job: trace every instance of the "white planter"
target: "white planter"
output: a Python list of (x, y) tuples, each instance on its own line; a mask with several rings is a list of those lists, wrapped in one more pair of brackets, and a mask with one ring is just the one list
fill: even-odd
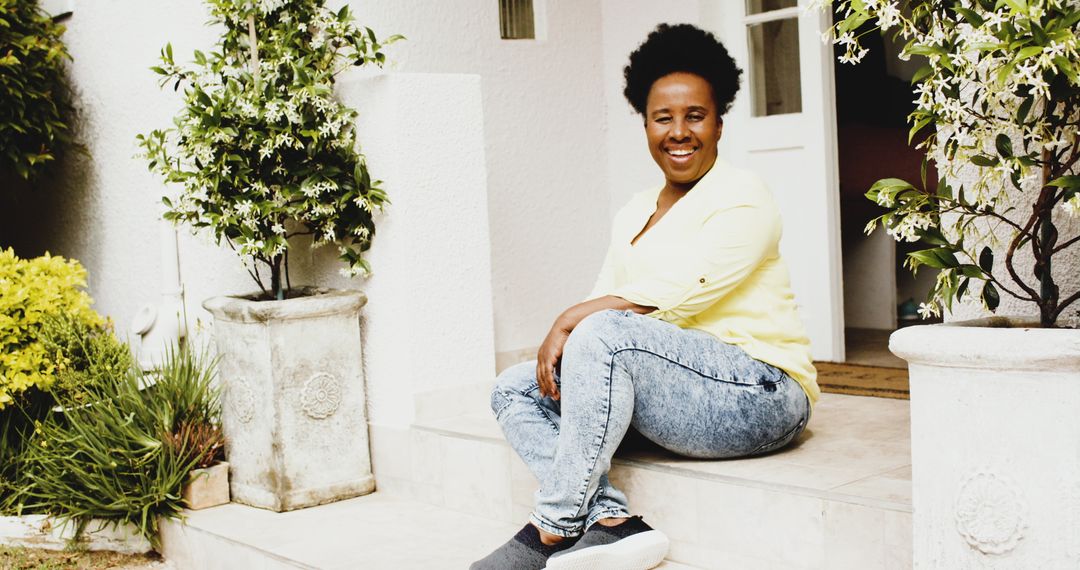
[(1080, 568), (1080, 330), (1023, 328), (1018, 321), (999, 317), (966, 322), (904, 328), (891, 335), (890, 349), (910, 364), (915, 568), (946, 569), (987, 568), (995, 569)]
[(283, 512), (369, 493), (375, 489), (370, 462), (358, 312), (367, 300), (362, 292), (307, 289), (308, 296), (281, 301), (253, 301), (236, 297), (214, 297), (202, 305), (214, 315), (214, 337), (221, 360), (218, 371), (224, 387), (222, 422), (227, 444), (232, 501)]

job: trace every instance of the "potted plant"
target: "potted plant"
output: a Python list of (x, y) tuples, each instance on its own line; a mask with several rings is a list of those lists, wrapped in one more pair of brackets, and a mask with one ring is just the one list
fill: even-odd
[(926, 184), (889, 178), (877, 181), (866, 195), (888, 210), (868, 225), (868, 231), (879, 223), (898, 240), (921, 241), (929, 247), (909, 254), (906, 263), (913, 270), (924, 267), (938, 270), (937, 281), (920, 311), (925, 315), (953, 311), (955, 301), (978, 299), (990, 313), (1001, 310), (1002, 297), (1016, 298), (1010, 310), (1028, 314), (905, 328), (893, 334), (889, 347), (910, 363), (915, 557), (916, 568), (1022, 567), (1026, 568), (1075, 566), (1080, 548), (1080, 423), (1075, 412), (1080, 402), (1080, 330), (1075, 329), (1080, 282), (1076, 281), (1080, 200), (1078, 121), (1080, 117), (1080, 4), (1063, 0), (919, 0), (903, 3), (868, 0), (829, 1), (838, 16), (832, 38), (846, 48), (841, 61), (857, 63), (865, 54), (858, 37), (877, 29), (907, 41), (900, 57), (922, 57), (925, 63), (912, 79), (917, 106), (909, 116), (911, 138), (927, 130), (919, 145), (942, 175), (933, 191)]
[(230, 465), (224, 460), (224, 438), (219, 425), (215, 424), (216, 418), (184, 421), (175, 431), (166, 435), (169, 444), (187, 457), (193, 467), (182, 490), (183, 504), (189, 509), (198, 510), (220, 505), (230, 502), (228, 470)]
[(164, 199), (167, 219), (209, 231), (240, 254), (260, 291), (251, 295), (209, 298), (203, 306), (212, 313), (225, 391), (223, 426), (229, 445), (232, 497), (239, 502), (275, 510), (288, 510), (370, 492), (374, 488), (368, 453), (358, 314), (366, 298), (358, 291), (330, 291), (291, 286), (287, 256), (297, 237), (310, 236), (314, 245), (337, 244), (346, 276), (367, 274), (369, 268), (362, 256), (374, 238), (374, 216), (388, 200), (357, 151), (353, 123), (356, 113), (334, 98), (335, 75), (351, 67), (384, 63), (383, 47), (399, 36), (379, 42), (372, 30), (357, 26), (347, 6), (333, 13), (322, 0), (208, 0), (214, 22), (223, 31), (217, 47), (207, 54), (196, 50), (192, 67), (176, 65), (170, 45), (161, 51), (161, 65), (153, 69), (167, 82), (183, 89), (185, 105), (170, 128), (139, 137), (151, 168), (179, 187), (179, 196)]

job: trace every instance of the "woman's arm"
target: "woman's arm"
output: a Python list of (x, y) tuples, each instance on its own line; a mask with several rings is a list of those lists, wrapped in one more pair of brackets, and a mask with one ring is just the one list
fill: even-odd
[(538, 351), (536, 375), (541, 394), (558, 400), (561, 396), (554, 379), (554, 370), (562, 354), (565, 343), (573, 329), (586, 317), (596, 312), (607, 309), (622, 310), (630, 310), (640, 314), (646, 314), (655, 311), (656, 307), (639, 305), (619, 297), (608, 295), (577, 304), (564, 311), (555, 321)]

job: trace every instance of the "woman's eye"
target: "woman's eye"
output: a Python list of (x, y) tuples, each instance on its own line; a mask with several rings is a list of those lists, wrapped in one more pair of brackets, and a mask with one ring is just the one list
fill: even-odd
[(671, 117), (659, 117), (655, 119), (655, 122), (663, 124), (669, 123), (671, 121)]
[(696, 121), (694, 122), (700, 121), (704, 119), (704, 116), (699, 114), (692, 114), (687, 117), (689, 121)]

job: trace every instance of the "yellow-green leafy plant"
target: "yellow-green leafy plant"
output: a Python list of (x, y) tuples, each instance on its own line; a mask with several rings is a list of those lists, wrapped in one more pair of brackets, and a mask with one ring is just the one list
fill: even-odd
[(0, 250), (0, 411), (12, 403), (18, 395), (31, 388), (48, 390), (54, 382), (57, 363), (55, 356), (49, 354), (42, 340), (42, 330), (49, 319), (64, 316), (89, 326), (99, 327), (104, 325), (103, 318), (91, 309), (92, 300), (84, 289), (86, 285), (86, 271), (77, 261), (47, 254), (33, 259), (19, 259), (12, 249)]

